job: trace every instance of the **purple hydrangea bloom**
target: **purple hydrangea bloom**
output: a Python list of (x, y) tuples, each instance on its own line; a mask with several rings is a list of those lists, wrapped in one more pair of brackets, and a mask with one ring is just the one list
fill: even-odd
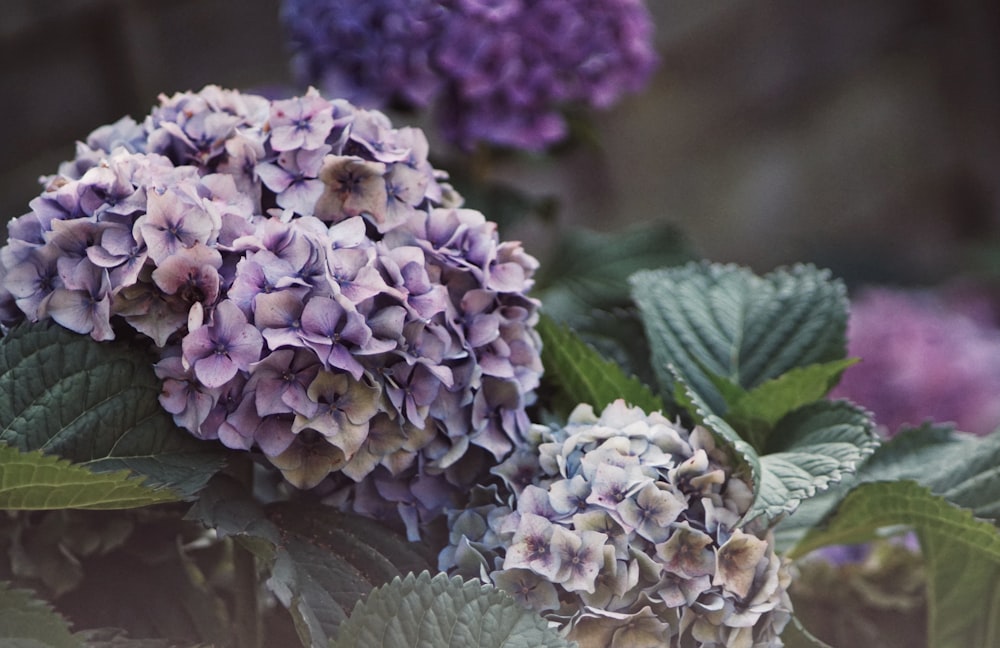
[(336, 0), (285, 0), (282, 13), (294, 51), (293, 68), (301, 80), (357, 101), (378, 106), (400, 104), (415, 108), (432, 107), (438, 114), (444, 135), (466, 149), (480, 142), (538, 151), (566, 136), (567, 126), (562, 111), (572, 107), (608, 108), (625, 93), (637, 91), (646, 83), (657, 61), (652, 42), (653, 22), (642, 0), (378, 0), (359, 4)]
[(224, 386), (240, 372), (249, 370), (251, 364), (259, 360), (263, 344), (263, 337), (256, 327), (250, 323), (236, 305), (227, 300), (222, 300), (215, 309), (213, 323), (193, 329), (184, 337), (182, 347), (184, 360), (194, 369), (195, 376), (205, 387), (216, 388)]
[(881, 428), (891, 436), (903, 425), (918, 425), (928, 420), (955, 424), (961, 431), (987, 435), (1000, 425), (1000, 330), (975, 299), (948, 298), (948, 294), (871, 288), (853, 300), (848, 330), (848, 353), (862, 361), (847, 369), (831, 396), (847, 398), (871, 410)]
[[(754, 497), (749, 486), (735, 475), (729, 459), (707, 430), (697, 427), (690, 431), (656, 413), (649, 415), (618, 400), (597, 416), (589, 405), (581, 405), (571, 414), (567, 427), (557, 430), (536, 426), (528, 444), (492, 470), (504, 483), (474, 492), (467, 507), (449, 513), (450, 545), (439, 554), (440, 569), (493, 583), (559, 625), (568, 638), (593, 646), (781, 646), (779, 636), (791, 614), (789, 566), (775, 554), (772, 535), (739, 526)], [(530, 466), (531, 483), (523, 483)]]
[(293, 69), (298, 77), (361, 104), (387, 104), (397, 101), (425, 107), (439, 91), (441, 81), (432, 67), (430, 43), (435, 39), (448, 10), (437, 0), (372, 0), (360, 3), (349, 0), (291, 0), (283, 3), (281, 14), (294, 50)]
[(270, 144), (275, 151), (301, 150), (315, 150), (325, 148), (327, 139), (334, 126), (333, 105), (322, 98), (315, 89), (311, 88), (305, 96), (273, 102), (271, 106), (269, 123), (271, 131)]
[(128, 119), (100, 129), (77, 147), (77, 158), (43, 181), (45, 190), (29, 204), (30, 212), (9, 222), (9, 241), (0, 251), (0, 311), (5, 325), (51, 318), (67, 328), (103, 341), (131, 328), (162, 354), (154, 369), (164, 384), (160, 402), (180, 426), (202, 439), (216, 439), (233, 449), (261, 452), (296, 486), (337, 493), (341, 505), (372, 515), (389, 514), (408, 523), (412, 534), (465, 491), (481, 473), (520, 444), (529, 427), (524, 408), (532, 402), (541, 371), (536, 301), (527, 296), (537, 264), (517, 243), (500, 241), (494, 225), (477, 212), (459, 208), (460, 198), (428, 161), (427, 139), (417, 128), (394, 129), (385, 114), (322, 98), (316, 90), (280, 102), (209, 86), (200, 91), (165, 96), (141, 124)]

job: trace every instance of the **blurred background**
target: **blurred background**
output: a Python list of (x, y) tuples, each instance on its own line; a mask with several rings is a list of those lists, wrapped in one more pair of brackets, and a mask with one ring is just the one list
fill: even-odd
[[(646, 90), (593, 117), (594, 142), (564, 150), (558, 157), (532, 156), (507, 159), (492, 171), (497, 177), (537, 196), (558, 198), (560, 223), (609, 230), (659, 219), (677, 224), (700, 254), (712, 260), (739, 262), (762, 272), (782, 264), (811, 260), (849, 281), (934, 282), (959, 274), (990, 274), (1000, 266), (991, 250), (1000, 240), (1000, 7), (990, 0), (831, 0), (819, 4), (792, 0), (651, 0), (662, 64)], [(0, 215), (5, 220), (26, 212), (28, 201), (39, 192), (38, 175), (54, 173), (60, 161), (74, 156), (73, 141), (127, 113), (141, 120), (162, 93), (199, 89), (207, 83), (242, 89), (292, 88), (277, 0), (4, 0), (0, 31), (0, 117), (9, 127), (0, 156)], [(528, 231), (522, 235), (529, 250), (544, 257), (545, 241)]]

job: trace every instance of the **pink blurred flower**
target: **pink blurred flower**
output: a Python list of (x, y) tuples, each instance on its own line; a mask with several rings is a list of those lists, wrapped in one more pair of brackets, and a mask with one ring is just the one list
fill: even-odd
[(848, 398), (874, 412), (876, 420), (888, 435), (894, 434), (902, 425), (918, 425), (926, 421), (955, 424), (960, 430), (980, 434), (992, 432), (1000, 423), (1000, 329), (984, 314), (981, 302), (964, 298), (951, 298), (945, 293), (870, 288), (853, 300), (848, 330), (848, 353), (863, 360), (848, 369), (831, 396)]

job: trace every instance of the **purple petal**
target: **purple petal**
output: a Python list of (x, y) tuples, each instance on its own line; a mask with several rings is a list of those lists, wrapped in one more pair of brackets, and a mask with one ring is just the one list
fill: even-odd
[(284, 191), (291, 185), (294, 180), (294, 176), (287, 171), (276, 164), (272, 163), (259, 163), (255, 169), (257, 174), (261, 179), (264, 185), (274, 193), (279, 194)]
[(330, 349), (326, 362), (328, 365), (342, 369), (350, 373), (355, 380), (360, 380), (364, 372), (364, 368), (352, 354), (345, 347), (338, 345), (333, 345)]
[(286, 209), (290, 209), (303, 216), (311, 216), (318, 201), (324, 190), (324, 186), (321, 181), (314, 179), (299, 179), (291, 183), (276, 196), (278, 205)]
[(238, 370), (237, 364), (227, 355), (220, 353), (212, 353), (207, 356), (196, 361), (193, 365), (195, 374), (199, 381), (207, 387), (213, 388), (222, 387), (237, 374)]

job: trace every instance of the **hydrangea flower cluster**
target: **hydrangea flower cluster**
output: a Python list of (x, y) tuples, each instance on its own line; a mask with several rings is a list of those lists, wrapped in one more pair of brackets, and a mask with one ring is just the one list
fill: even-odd
[(394, 103), (414, 108), (435, 107), (445, 136), (467, 149), (480, 142), (538, 151), (566, 136), (567, 125), (560, 111), (570, 107), (609, 107), (625, 93), (642, 89), (657, 62), (652, 42), (653, 22), (642, 0), (374, 0), (360, 4), (341, 0), (285, 0), (282, 12), (294, 52), (293, 66), (301, 81), (316, 84), (337, 95), (378, 106)]
[(983, 301), (933, 292), (869, 288), (853, 300), (848, 331), (848, 351), (851, 356), (861, 358), (861, 362), (847, 369), (840, 383), (830, 396), (850, 399), (873, 411), (880, 427), (891, 436), (903, 425), (918, 425), (927, 420), (954, 423), (961, 431), (987, 435), (1000, 425), (1000, 329), (983, 307)]
[(770, 538), (738, 524), (753, 501), (752, 488), (733, 474), (726, 455), (703, 427), (688, 431), (657, 413), (649, 415), (618, 400), (597, 416), (588, 404), (577, 407), (563, 430), (534, 427), (533, 446), (521, 449), (493, 470), (503, 481), (503, 487), (480, 490), (468, 508), (450, 513), (450, 545), (439, 556), (439, 568), (494, 583), (527, 606), (562, 624), (567, 634), (584, 648), (659, 645), (750, 647), (782, 645), (778, 636), (790, 618), (791, 606), (786, 590), (791, 578), (787, 566), (775, 553)]
[(427, 160), (428, 141), (418, 128), (393, 128), (383, 113), (358, 109), (344, 100), (327, 101), (311, 88), (304, 96), (276, 101), (211, 87), (164, 97), (141, 125), (128, 118), (95, 131), (30, 204), (31, 211), (9, 223), (9, 242), (1, 249), (3, 322), (47, 319), (97, 340), (110, 340), (130, 327), (149, 338), (162, 355), (155, 368), (163, 382), (162, 405), (180, 425), (202, 439), (217, 439), (233, 450), (259, 448), (293, 485), (309, 489), (335, 470), (358, 483), (378, 468), (389, 476), (450, 479), (472, 447), (496, 461), (507, 455), (530, 427), (525, 412), (541, 374), (536, 301), (526, 296), (537, 264), (516, 242), (499, 242), (496, 226), (480, 213), (460, 206), (460, 199)]

